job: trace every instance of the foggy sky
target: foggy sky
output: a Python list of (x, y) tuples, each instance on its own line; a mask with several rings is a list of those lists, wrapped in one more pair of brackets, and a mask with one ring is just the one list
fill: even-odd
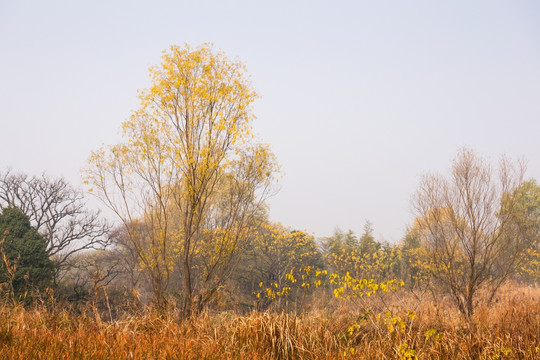
[(361, 232), (365, 220), (372, 221), (378, 240), (398, 241), (413, 218), (408, 204), (423, 172), (446, 172), (459, 148), (466, 145), (496, 163), (501, 153), (528, 160), (528, 177), (540, 178), (539, 148), (540, 121), (540, 5), (535, 1), (458, 1), (450, 3), (427, 1), (169, 1), (92, 1), (0, 1), (0, 170), (10, 167), (33, 175), (45, 171), (52, 176), (64, 176), (73, 184), (80, 185), (80, 171), (92, 149), (119, 141), (119, 125), (138, 107), (137, 90), (149, 86), (148, 67), (159, 62), (161, 53), (172, 44), (198, 45), (206, 42), (245, 63), (255, 88), (261, 96), (254, 109), (257, 119), (253, 125), (260, 140), (270, 144), (282, 167), (281, 191), (270, 200), (272, 220), (322, 236), (329, 235), (336, 226)]

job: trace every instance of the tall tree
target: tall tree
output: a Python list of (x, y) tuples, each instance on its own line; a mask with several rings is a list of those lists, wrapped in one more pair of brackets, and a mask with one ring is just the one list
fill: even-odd
[[(422, 243), (426, 244), (436, 269), (435, 273), (438, 279), (449, 289), (462, 313), (469, 317), (473, 315), (477, 291), (484, 285), (489, 285), (491, 295), (495, 293), (508, 274), (507, 270), (495, 272), (496, 267), (505, 256), (517, 257), (521, 255), (520, 247), (515, 247), (511, 254), (507, 251), (509, 238), (521, 239), (519, 233), (512, 230), (512, 219), (517, 199), (514, 190), (521, 185), (524, 173), (524, 166), (520, 163), (514, 164), (502, 157), (497, 174), (487, 162), (470, 149), (462, 149), (454, 160), (449, 177), (434, 175), (425, 175), (413, 200), (413, 205), (418, 217), (419, 236)], [(500, 213), (501, 199), (504, 195), (508, 212)], [(510, 266), (515, 262), (505, 262)]]
[(242, 64), (228, 59), (221, 53), (215, 53), (208, 44), (196, 48), (172, 46), (163, 56), (161, 65), (151, 68), (152, 85), (140, 94), (141, 106), (122, 126), (125, 143), (95, 151), (90, 158), (87, 179), (94, 187), (99, 198), (116, 213), (124, 225), (131, 245), (135, 248), (153, 287), (154, 301), (158, 308), (164, 307), (171, 274), (176, 267), (182, 280), (182, 309), (185, 316), (201, 309), (230, 274), (241, 251), (249, 240), (249, 226), (270, 191), (277, 165), (269, 147), (252, 142), (251, 123), (254, 117), (250, 108), (257, 95), (252, 89)]

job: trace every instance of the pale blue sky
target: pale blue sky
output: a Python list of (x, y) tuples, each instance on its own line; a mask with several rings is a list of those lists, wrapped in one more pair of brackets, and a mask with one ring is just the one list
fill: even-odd
[(330, 234), (335, 226), (360, 232), (366, 218), (373, 222), (378, 237), (398, 242), (412, 218), (408, 203), (423, 172), (446, 171), (460, 146), (468, 146), (496, 162), (501, 153), (528, 159), (528, 176), (540, 179), (540, 4), (536, 1), (224, 1), (0, 1), (0, 169), (9, 166), (28, 173), (47, 172), (52, 175), (61, 175), (80, 185), (79, 172), (92, 149), (118, 140), (118, 127), (138, 105), (135, 91), (148, 85), (147, 68), (159, 62), (161, 52), (171, 44), (211, 42), (230, 57), (244, 61), (257, 91), (263, 96), (255, 105), (255, 130), (263, 141), (270, 143), (284, 171), (280, 193), (270, 200), (272, 220), (322, 236)]

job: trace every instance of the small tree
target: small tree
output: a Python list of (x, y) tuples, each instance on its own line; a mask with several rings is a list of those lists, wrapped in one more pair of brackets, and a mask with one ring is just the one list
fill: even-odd
[(0, 244), (0, 283), (7, 283), (11, 294), (17, 296), (23, 294), (24, 292), (33, 288), (40, 289), (50, 285), (54, 272), (54, 264), (48, 257), (46, 250), (47, 242), (36, 230), (31, 227), (28, 217), (18, 209), (13, 207), (9, 207), (3, 209), (0, 215), (0, 234), (3, 234)]
[[(508, 269), (515, 264), (515, 259), (522, 255), (521, 246), (512, 246), (510, 252), (508, 240), (521, 241), (520, 235), (511, 225), (516, 202), (515, 190), (522, 182), (525, 167), (521, 164), (511, 164), (506, 158), (501, 159), (497, 178), (492, 168), (485, 160), (477, 156), (472, 150), (462, 149), (455, 159), (449, 176), (425, 175), (413, 200), (413, 205), (416, 212), (420, 239), (427, 247), (435, 268), (435, 276), (452, 294), (461, 312), (469, 318), (473, 315), (477, 290), (486, 285), (491, 291), (490, 300), (509, 273)], [(504, 195), (506, 211), (501, 213), (501, 200)], [(498, 263), (506, 266), (505, 270), (497, 269)]]

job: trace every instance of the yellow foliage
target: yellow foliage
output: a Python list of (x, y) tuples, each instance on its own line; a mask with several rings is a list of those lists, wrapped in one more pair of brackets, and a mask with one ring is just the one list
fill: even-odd
[[(136, 250), (157, 292), (156, 297), (161, 298), (168, 287), (169, 278), (178, 266), (183, 269), (178, 273), (182, 278), (186, 312), (190, 310), (192, 300), (205, 301), (225, 279), (238, 253), (250, 240), (253, 220), (271, 190), (278, 168), (276, 160), (267, 145), (253, 143), (251, 125), (253, 118), (252, 103), (258, 96), (252, 88), (244, 66), (238, 61), (230, 61), (222, 52), (215, 52), (210, 45), (205, 44), (196, 48), (173, 46), (163, 53), (161, 64), (150, 68), (151, 86), (139, 92), (141, 105), (122, 126), (124, 142), (92, 152), (84, 180), (94, 185), (94, 192), (116, 213), (127, 230), (130, 243)], [(133, 231), (133, 223), (139, 223), (142, 231)]]

